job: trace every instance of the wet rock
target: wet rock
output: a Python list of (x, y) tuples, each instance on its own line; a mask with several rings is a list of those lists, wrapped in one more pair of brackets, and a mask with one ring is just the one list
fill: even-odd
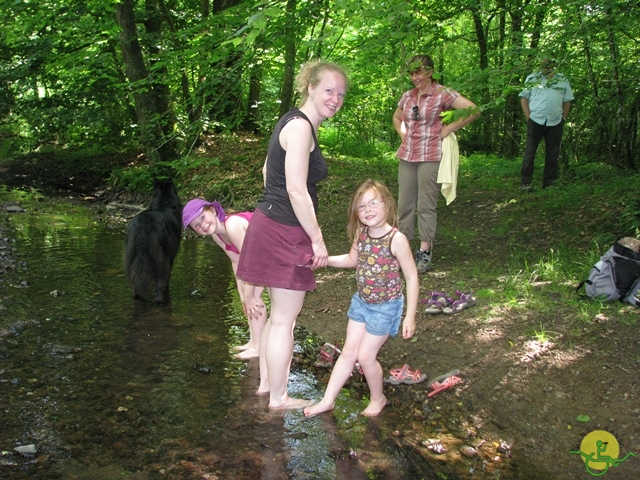
[(78, 353), (82, 351), (82, 348), (78, 347), (74, 347), (55, 344), (50, 346), (50, 352), (54, 354), (67, 354)]
[(205, 374), (209, 374), (212, 373), (213, 369), (209, 367), (205, 366), (197, 365), (199, 364), (195, 364), (194, 363), (193, 368), (201, 373)]
[(26, 212), (26, 210), (20, 206), (18, 205), (9, 205), (5, 207), (5, 211), (8, 213), (22, 213)]
[(501, 440), (498, 446), (497, 447), (496, 451), (503, 454), (507, 457), (510, 457), (511, 453), (511, 446), (506, 442)]
[(35, 445), (33, 444), (28, 444), (30, 445), (19, 446), (14, 448), (14, 452), (15, 452), (23, 456), (32, 456), (36, 454), (37, 453), (37, 449)]
[(421, 441), (422, 445), (432, 452), (436, 454), (443, 454), (447, 452), (446, 448), (442, 444), (440, 440), (434, 439), (428, 439)]
[(468, 458), (470, 458), (474, 456), (478, 453), (476, 449), (473, 447), (469, 445), (462, 445), (459, 449), (460, 453), (464, 456)]
[(8, 327), (9, 332), (14, 334), (18, 333), (23, 330), (26, 326), (26, 322), (22, 321), (20, 321), (13, 324)]

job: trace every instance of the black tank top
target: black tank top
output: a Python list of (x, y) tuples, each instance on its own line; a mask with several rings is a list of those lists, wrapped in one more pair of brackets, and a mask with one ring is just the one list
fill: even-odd
[(294, 118), (302, 118), (309, 122), (315, 146), (309, 156), (309, 165), (307, 181), (307, 190), (311, 198), (316, 214), (318, 209), (318, 201), (316, 184), (327, 176), (328, 168), (325, 160), (320, 151), (317, 138), (311, 122), (305, 114), (297, 108), (293, 108), (282, 117), (277, 124), (271, 137), (268, 149), (268, 155), (266, 177), (266, 185), (257, 206), (260, 210), (273, 220), (286, 225), (299, 226), (300, 224), (294, 212), (286, 190), (285, 163), (286, 151), (280, 146), (279, 136), (285, 125)]

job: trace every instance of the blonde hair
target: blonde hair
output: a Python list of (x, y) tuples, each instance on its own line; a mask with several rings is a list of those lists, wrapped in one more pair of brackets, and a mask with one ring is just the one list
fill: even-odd
[(368, 190), (374, 190), (379, 196), (384, 203), (386, 215), (386, 221), (393, 227), (397, 227), (397, 218), (395, 202), (393, 197), (387, 186), (382, 181), (368, 179), (358, 186), (353, 195), (349, 206), (348, 213), (347, 233), (349, 238), (352, 242), (356, 240), (361, 230), (362, 226), (360, 222), (358, 214), (360, 205), (363, 197)]
[(322, 74), (326, 71), (331, 71), (341, 74), (344, 78), (346, 84), (348, 81), (345, 70), (340, 66), (334, 63), (328, 62), (321, 60), (315, 60), (304, 63), (296, 78), (297, 89), (301, 96), (299, 106), (303, 106), (307, 100), (309, 95), (308, 87), (311, 86), (316, 87), (322, 79)]

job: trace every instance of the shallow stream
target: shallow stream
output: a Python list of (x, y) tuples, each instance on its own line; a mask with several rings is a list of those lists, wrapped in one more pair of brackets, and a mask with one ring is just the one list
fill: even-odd
[[(206, 239), (185, 238), (173, 271), (170, 303), (164, 308), (134, 300), (123, 274), (122, 262), (125, 222), (111, 225), (96, 221), (93, 210), (72, 203), (41, 198), (23, 192), (0, 190), (0, 204), (19, 203), (25, 212), (0, 214), (0, 220), (11, 229), (19, 266), (0, 283), (0, 372), (0, 477), (6, 479), (367, 479), (435, 478), (430, 465), (396, 447), (384, 418), (367, 419), (358, 415), (362, 403), (354, 402), (353, 410), (306, 420), (300, 411), (269, 413), (266, 398), (253, 395), (258, 383), (257, 360), (248, 362), (235, 359), (230, 347), (246, 342), (247, 330), (229, 262), (223, 252)], [(321, 397), (312, 372), (294, 364), (290, 381), (292, 395), (307, 398)], [(34, 445), (36, 454), (18, 455), (15, 447)], [(306, 340), (296, 333), (297, 351)]]

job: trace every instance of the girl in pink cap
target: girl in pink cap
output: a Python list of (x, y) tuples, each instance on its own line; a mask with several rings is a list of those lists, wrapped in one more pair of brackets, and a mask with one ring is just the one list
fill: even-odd
[[(231, 261), (234, 274), (235, 276), (244, 239), (253, 212), (243, 212), (227, 215), (220, 203), (216, 201), (210, 202), (197, 198), (188, 202), (183, 209), (182, 220), (185, 229), (190, 228), (198, 234), (211, 236), (215, 243), (223, 249)], [(266, 321), (266, 308), (261, 308), (258, 315), (254, 315), (248, 320), (250, 337), (248, 343), (234, 348), (241, 351), (235, 356), (241, 359), (255, 358), (259, 356), (260, 337)], [(254, 295), (256, 303), (264, 306), (262, 295), (264, 287), (249, 288), (240, 280), (236, 276), (236, 281), (241, 300), (245, 303), (244, 295)]]

